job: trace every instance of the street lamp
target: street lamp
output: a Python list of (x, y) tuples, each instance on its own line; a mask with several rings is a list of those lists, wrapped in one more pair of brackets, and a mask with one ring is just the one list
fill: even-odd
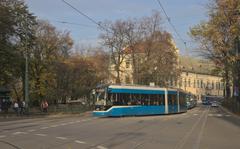
[(159, 68), (156, 66), (155, 65), (154, 69), (156, 72), (157, 79), (156, 77), (157, 81), (156, 79), (156, 86), (157, 84), (159, 87), (158, 76), (157, 70)]

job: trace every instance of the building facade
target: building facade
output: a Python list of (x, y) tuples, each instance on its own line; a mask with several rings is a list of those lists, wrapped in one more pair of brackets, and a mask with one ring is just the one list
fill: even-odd
[[(188, 57), (180, 56), (179, 57), (178, 64), (181, 71), (180, 75), (178, 79), (179, 80), (168, 80), (168, 87), (175, 88), (179, 88), (187, 92), (194, 94), (197, 98), (199, 100), (200, 100), (206, 95), (219, 96), (223, 96), (224, 94), (224, 84), (222, 81), (222, 77), (217, 75), (212, 74), (212, 70), (214, 66), (210, 62), (205, 60), (205, 61)], [(120, 79), (122, 84), (133, 84), (133, 69), (131, 61), (131, 56), (129, 55), (125, 55), (125, 57), (121, 65)], [(114, 77), (116, 76), (116, 72), (114, 71), (114, 67), (112, 64), (110, 67), (111, 76), (110, 83), (114, 83), (115, 82)], [(156, 82), (149, 82), (149, 84), (154, 84)]]
[(195, 95), (196, 95), (198, 100), (203, 99), (201, 98), (205, 95), (219, 96), (223, 96), (224, 89), (224, 85), (222, 81), (222, 78), (218, 76), (196, 72), (182, 71), (181, 75), (178, 81), (177, 87), (187, 92), (189, 92)]

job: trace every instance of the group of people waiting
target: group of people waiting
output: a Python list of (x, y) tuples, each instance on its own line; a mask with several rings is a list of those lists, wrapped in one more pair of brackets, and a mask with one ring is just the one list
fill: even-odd
[(25, 101), (16, 100), (18, 101), (14, 101), (13, 106), (13, 108), (14, 110), (17, 115), (22, 115), (26, 113), (26, 105)]
[[(26, 114), (26, 102), (23, 100), (16, 100), (12, 102), (10, 100), (2, 99), (0, 101), (0, 112), (8, 113), (8, 109), (11, 107), (12, 107), (17, 116), (23, 115)], [(48, 111), (48, 105), (49, 107), (47, 100), (42, 100), (40, 106), (41, 110), (43, 113), (47, 113)]]

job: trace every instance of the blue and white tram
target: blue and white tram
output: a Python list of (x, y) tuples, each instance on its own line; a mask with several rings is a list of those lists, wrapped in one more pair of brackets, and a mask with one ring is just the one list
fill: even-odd
[(150, 115), (165, 114), (185, 112), (187, 111), (186, 98), (186, 93), (180, 90), (155, 87), (145, 86), (137, 86), (115, 85), (111, 85), (100, 88), (95, 89), (96, 100), (95, 109), (93, 112), (93, 116), (104, 117), (115, 117), (124, 116), (145, 115)]

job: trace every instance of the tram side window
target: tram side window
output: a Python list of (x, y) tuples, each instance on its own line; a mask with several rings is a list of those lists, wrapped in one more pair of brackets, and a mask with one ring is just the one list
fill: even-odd
[(144, 105), (150, 105), (150, 99), (148, 98), (150, 98), (148, 94), (141, 94), (141, 104)]
[(108, 105), (111, 105), (115, 103), (116, 95), (115, 93), (108, 93), (108, 96), (106, 97), (108, 97), (106, 101), (107, 106)]
[(177, 95), (172, 94), (168, 94), (168, 105), (177, 105)]
[(165, 95), (164, 94), (161, 94), (159, 95), (160, 105), (165, 105)]
[(141, 101), (142, 105), (165, 105), (165, 96), (161, 94), (141, 94), (141, 98), (142, 96)]
[(151, 95), (150, 96), (150, 105), (158, 105), (158, 102), (157, 95), (153, 95), (155, 94)]
[(119, 93), (109, 93), (108, 96), (107, 105), (165, 105), (165, 95), (163, 94), (137, 94)]
[(126, 105), (130, 104), (130, 99), (131, 95), (129, 94), (123, 93), (119, 93), (118, 105)]
[(141, 105), (141, 94), (131, 94), (131, 102), (132, 100), (131, 104), (134, 105)]
[(108, 96), (107, 105), (125, 105), (126, 103), (127, 102), (123, 99), (126, 99), (124, 94), (116, 93), (109, 93)]
[(179, 96), (179, 102), (180, 106), (186, 106), (186, 94), (180, 93)]
[(151, 105), (165, 105), (165, 96), (162, 94), (153, 94), (155, 95), (151, 95)]

